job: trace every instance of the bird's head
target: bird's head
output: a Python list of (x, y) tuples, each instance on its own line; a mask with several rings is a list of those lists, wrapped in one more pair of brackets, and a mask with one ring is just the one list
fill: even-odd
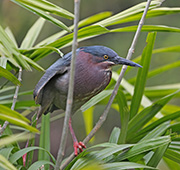
[(118, 55), (116, 52), (109, 48), (104, 46), (89, 46), (85, 47), (82, 47), (79, 49), (87, 53), (91, 54), (92, 58), (92, 59), (94, 62), (95, 63), (102, 63), (108, 67), (110, 67), (114, 65), (127, 65), (135, 67), (141, 67), (140, 65), (129, 60), (123, 58), (119, 56)]

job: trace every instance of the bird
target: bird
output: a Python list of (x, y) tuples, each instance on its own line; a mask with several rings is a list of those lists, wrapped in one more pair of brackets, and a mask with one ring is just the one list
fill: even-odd
[[(123, 58), (118, 55), (115, 51), (108, 47), (97, 45), (92, 46), (87, 46), (81, 47), (76, 50), (76, 59), (75, 63), (76, 65), (75, 70), (74, 87), (73, 96), (72, 115), (84, 104), (93, 97), (105, 89), (111, 80), (112, 74), (111, 67), (117, 65), (127, 65), (135, 67), (141, 67), (140, 65), (129, 60)], [(38, 112), (38, 116), (39, 118), (42, 114), (46, 114), (55, 110), (60, 109), (65, 110), (68, 91), (69, 80), (70, 74), (70, 66), (71, 62), (72, 52), (69, 52), (49, 67), (44, 74), (40, 79), (35, 88), (33, 93), (36, 104), (40, 104)], [(86, 147), (83, 142), (78, 142), (71, 124), (71, 117), (69, 120), (69, 127), (72, 137), (74, 145), (74, 154), (78, 156), (78, 149), (81, 153)]]

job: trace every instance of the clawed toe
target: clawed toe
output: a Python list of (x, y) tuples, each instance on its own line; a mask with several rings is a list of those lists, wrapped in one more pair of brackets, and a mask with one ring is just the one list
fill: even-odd
[(79, 142), (78, 144), (78, 142), (74, 142), (74, 146), (73, 144), (74, 148), (74, 153), (76, 157), (78, 154), (78, 148), (80, 152), (82, 152), (84, 147), (85, 148), (86, 148), (85, 144), (83, 142)]

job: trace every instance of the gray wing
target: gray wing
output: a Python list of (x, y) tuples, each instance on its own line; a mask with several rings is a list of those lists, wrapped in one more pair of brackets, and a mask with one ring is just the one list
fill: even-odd
[(71, 65), (70, 64), (71, 58), (71, 52), (67, 54), (62, 58), (58, 59), (55, 63), (48, 68), (45, 73), (41, 78), (37, 84), (33, 93), (36, 104), (37, 104), (41, 103), (43, 91), (43, 89), (48, 82), (56, 75), (58, 74), (62, 74), (67, 71), (67, 66)]

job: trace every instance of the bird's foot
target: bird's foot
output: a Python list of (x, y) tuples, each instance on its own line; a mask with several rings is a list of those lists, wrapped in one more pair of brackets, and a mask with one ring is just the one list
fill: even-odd
[(76, 157), (78, 154), (78, 148), (80, 152), (82, 152), (84, 147), (85, 149), (86, 147), (84, 143), (80, 141), (79, 144), (76, 140), (76, 143), (75, 141), (73, 146), (74, 148), (74, 153)]

